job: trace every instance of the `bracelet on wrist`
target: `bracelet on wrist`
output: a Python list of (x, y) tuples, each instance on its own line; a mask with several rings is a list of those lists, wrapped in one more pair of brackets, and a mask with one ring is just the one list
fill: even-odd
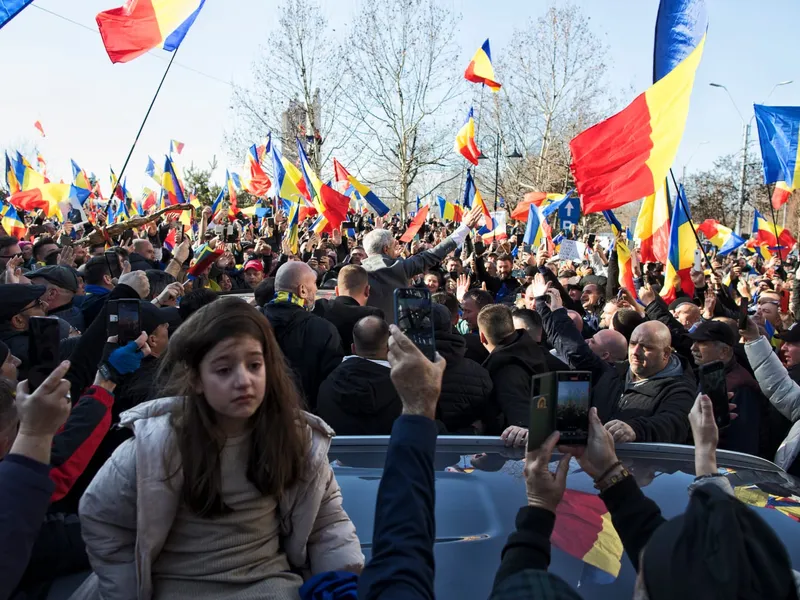
[(603, 480), (606, 477), (617, 467), (622, 465), (622, 463), (619, 459), (610, 466), (599, 476), (595, 478), (595, 482)]
[(616, 467), (606, 476), (597, 480), (594, 485), (597, 490), (602, 493), (630, 476), (630, 472), (620, 463), (618, 467)]

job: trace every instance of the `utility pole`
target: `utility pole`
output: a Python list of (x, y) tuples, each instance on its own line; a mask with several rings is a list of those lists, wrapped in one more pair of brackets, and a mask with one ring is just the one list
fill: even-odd
[(743, 130), (742, 153), (738, 205), (735, 230), (736, 234), (741, 234), (742, 222), (743, 213), (746, 199), (746, 170), (750, 131), (751, 126), (750, 123), (743, 123)]

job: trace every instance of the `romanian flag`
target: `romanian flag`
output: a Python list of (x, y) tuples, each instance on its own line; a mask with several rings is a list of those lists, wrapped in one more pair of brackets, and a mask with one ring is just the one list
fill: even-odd
[(744, 244), (745, 240), (736, 234), (729, 228), (722, 225), (717, 221), (712, 219), (707, 219), (695, 227), (697, 231), (703, 233), (706, 237), (718, 250), (718, 255), (723, 255), (728, 254)]
[(800, 523), (800, 499), (796, 496), (780, 496), (772, 494), (760, 489), (754, 485), (748, 486), (739, 486), (734, 489), (734, 494), (739, 500), (748, 505), (766, 508), (775, 510), (795, 521)]
[(13, 194), (21, 190), (21, 185), (17, 178), (16, 172), (13, 165), (12, 160), (6, 151), (5, 156), (5, 181), (10, 194)]
[(557, 548), (597, 569), (603, 577), (591, 577), (598, 583), (612, 583), (621, 571), (621, 558), (624, 550), (621, 539), (612, 525), (611, 517), (601, 498), (595, 495), (573, 490), (566, 490), (563, 497), (556, 510), (556, 519), (551, 538), (552, 544)]
[(534, 192), (528, 192), (523, 196), (523, 200), (519, 202), (511, 213), (511, 218), (523, 222), (527, 221), (530, 205), (534, 205), (537, 207), (545, 207), (553, 201), (563, 197), (563, 195), (556, 193)]
[(669, 191), (665, 180), (663, 185), (659, 186), (655, 193), (644, 198), (635, 227), (634, 237), (640, 240), (641, 244), (640, 249), (642, 262), (659, 262), (666, 265), (668, 258), (670, 224)]
[(773, 209), (776, 210), (780, 209), (790, 198), (794, 190), (790, 185), (783, 181), (776, 182), (771, 200)]
[(322, 182), (312, 168), (301, 142), (297, 139), (298, 154), (303, 174), (308, 188), (311, 193), (314, 206), (322, 218), (316, 224), (315, 232), (330, 231), (341, 228), (341, 223), (347, 219), (350, 199)]
[(163, 171), (155, 162), (152, 157), (148, 156), (148, 162), (146, 166), (145, 173), (150, 177), (160, 184), (162, 180), (163, 175)]
[(89, 178), (86, 174), (77, 164), (74, 160), (71, 160), (71, 165), (73, 177), (73, 184), (77, 187), (87, 192), (87, 199), (91, 194), (92, 187)]
[(128, 0), (124, 6), (97, 13), (96, 20), (105, 48), (112, 63), (127, 62), (159, 46), (168, 51), (176, 51), (194, 21), (206, 0)]
[(523, 240), (524, 244), (530, 244), (532, 253), (542, 246), (543, 242), (547, 241), (551, 234), (550, 228), (539, 207), (532, 203), (529, 206), (529, 214), (527, 220), (527, 225)]
[(136, 209), (139, 216), (143, 216), (151, 209), (155, 207), (157, 202), (156, 197), (156, 193), (152, 189), (145, 187), (143, 189), (141, 197), (139, 201), (134, 203)]
[(61, 216), (60, 204), (71, 204), (69, 199), (72, 185), (68, 184), (45, 183), (38, 187), (22, 191), (12, 195), (7, 200), (17, 208), (26, 211), (43, 210), (47, 217)]
[(466, 181), (464, 195), (462, 205), (464, 208), (471, 209), (473, 205), (473, 201), (481, 208), (484, 218), (484, 226), (488, 228), (493, 229), (496, 225), (493, 221), (490, 211), (485, 201), (482, 197), (476, 186), (469, 168), (467, 168)]
[[(130, 216), (127, 205), (125, 201), (118, 201), (115, 213), (114, 212), (112, 223), (116, 224), (121, 223), (130, 219)], [(112, 205), (109, 203), (109, 207)]]
[(498, 92), (502, 85), (496, 81), (491, 58), (489, 39), (488, 38), (476, 52), (469, 64), (464, 75), (466, 80), (476, 83), (482, 83), (490, 87), (493, 92)]
[(33, 0), (4, 0), (0, 5), (0, 29), (4, 26), (27, 6), (32, 3)]
[(697, 244), (692, 230), (691, 217), (684, 208), (684, 203), (677, 199), (674, 206), (671, 222), (668, 256), (666, 264), (665, 280), (661, 295), (668, 304), (677, 297), (675, 286), (679, 279), (681, 290), (692, 297), (694, 293), (694, 284), (690, 275), (694, 262), (694, 251)]
[(261, 165), (261, 160), (257, 146), (254, 144), (249, 148), (247, 156), (250, 177), (245, 187), (248, 192), (258, 197), (263, 198), (267, 197), (270, 188), (272, 184), (269, 178)]
[(485, 227), (482, 227), (479, 231), (485, 243), (490, 243), (496, 240), (503, 241), (508, 239), (507, 228), (507, 214), (504, 209), (503, 211), (494, 211), (491, 213), (492, 219), (495, 224), (493, 229), (489, 230)]
[(430, 205), (425, 205), (419, 210), (400, 240), (401, 242), (406, 243), (411, 242), (414, 237), (418, 233), (428, 216)]
[(473, 109), (471, 106), (464, 124), (457, 134), (455, 140), (455, 151), (459, 153), (474, 165), (478, 165), (478, 160), (480, 153), (477, 147), (475, 139), (475, 125), (473, 115)]
[(775, 107), (759, 105), (754, 105), (755, 114), (759, 135), (759, 141), (762, 155), (765, 183), (772, 183), (785, 182), (789, 188), (794, 189), (800, 187), (800, 161), (797, 156), (800, 151), (800, 107)]
[(182, 185), (169, 156), (166, 156), (164, 169), (161, 183), (162, 187), (161, 202), (162, 208), (173, 205), (185, 203), (185, 197)]
[(460, 206), (456, 204), (448, 202), (445, 198), (437, 195), (437, 201), (439, 205), (441, 218), (445, 221), (458, 222), (462, 222), (463, 218), (463, 212)]
[(46, 137), (41, 122), (37, 120), (36, 122), (35, 120), (34, 126), (39, 132), (42, 138)]
[(579, 194), (582, 198), (584, 214), (612, 209), (655, 193), (664, 181), (677, 153), (685, 127), (696, 72), (701, 59), (706, 38), (707, 18), (705, 11), (696, 10), (690, 5), (703, 3), (690, 1), (682, 3), (677, 11), (659, 15), (659, 27), (656, 31), (656, 65), (659, 55), (670, 57), (661, 68), (666, 71), (653, 85), (619, 113), (579, 134), (569, 143), (573, 159), (571, 168)]
[(174, 153), (181, 154), (185, 144), (176, 140), (172, 139), (170, 142), (170, 154)]
[(18, 153), (17, 160), (11, 159), (11, 165), (20, 191), (26, 191), (41, 187), (50, 181), (40, 173), (31, 167), (29, 163)]
[(296, 202), (291, 202), (288, 214), (288, 239), (287, 237), (290, 250), (292, 253), (297, 254), (299, 250), (299, 220), (300, 204)]
[(47, 165), (45, 160), (42, 154), (37, 150), (37, 164), (39, 168), (45, 177), (46, 177), (46, 169)]
[(603, 215), (612, 228), (612, 231), (615, 237), (615, 247), (617, 251), (617, 258), (619, 270), (618, 282), (621, 287), (627, 289), (636, 297), (637, 294), (634, 282), (631, 250), (629, 246), (621, 224), (611, 210), (603, 211)]
[(789, 249), (797, 242), (790, 231), (767, 220), (766, 220), (757, 209), (754, 213), (753, 234), (759, 243), (771, 246), (783, 246)]
[(206, 243), (195, 253), (196, 259), (194, 263), (187, 272), (187, 278), (193, 280), (203, 273), (219, 258), (223, 255), (225, 248), (223, 244), (218, 245), (215, 249), (210, 248)]
[(333, 161), (334, 165), (335, 179), (337, 183), (344, 184), (346, 181), (369, 205), (379, 216), (383, 216), (389, 213), (389, 209), (377, 196), (371, 189), (352, 176), (334, 157)]
[(19, 239), (23, 239), (27, 231), (27, 228), (13, 206), (9, 204), (2, 204), (0, 207), (0, 222), (7, 235), (15, 237)]
[[(277, 197), (295, 203), (302, 203), (309, 198), (305, 182), (296, 167), (284, 159), (278, 151), (275, 144), (270, 144), (270, 148), (273, 161), (273, 166)], [(294, 169), (291, 177), (288, 168)], [(302, 183), (302, 190), (297, 186)], [(299, 180), (295, 180), (295, 173)]]

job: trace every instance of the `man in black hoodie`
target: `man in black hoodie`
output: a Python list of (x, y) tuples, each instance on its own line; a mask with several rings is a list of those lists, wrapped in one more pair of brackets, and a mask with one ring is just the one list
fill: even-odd
[(394, 421), (402, 413), (402, 403), (391, 380), (388, 353), (389, 325), (382, 319), (375, 316), (368, 316), (357, 322), (353, 329), (352, 355), (346, 356), (338, 367), (322, 382), (317, 399), (317, 413), (340, 435), (390, 435)]
[(507, 306), (495, 304), (484, 307), (478, 315), (479, 334), (482, 343), (491, 354), (482, 365), (490, 374), (493, 384), (490, 406), (490, 411), (484, 419), (487, 435), (498, 435), (510, 425), (526, 426), (529, 420), (529, 406), (531, 395), (531, 379), (533, 375), (544, 373), (548, 371), (546, 359), (542, 350), (525, 330), (515, 330), (511, 311)]

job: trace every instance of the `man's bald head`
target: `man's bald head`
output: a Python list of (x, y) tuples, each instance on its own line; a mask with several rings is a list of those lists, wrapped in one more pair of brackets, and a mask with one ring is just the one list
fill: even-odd
[(567, 310), (569, 316), (576, 328), (580, 332), (582, 332), (584, 323), (582, 318), (580, 314), (575, 311)]
[(603, 360), (609, 362), (616, 362), (626, 360), (628, 347), (627, 341), (622, 333), (612, 330), (601, 330), (591, 338), (587, 342), (592, 351)]
[(628, 352), (628, 356), (631, 371), (636, 379), (646, 379), (660, 372), (668, 365), (672, 351), (671, 344), (671, 334), (667, 326), (657, 321), (648, 321), (635, 328), (631, 336)]
[(274, 285), (275, 287), (275, 292), (288, 292), (298, 295), (306, 301), (306, 304), (313, 304), (317, 290), (316, 281), (317, 276), (316, 272), (305, 263), (297, 261), (290, 261), (283, 264), (276, 273)]
[(369, 316), (361, 319), (356, 323), (353, 329), (353, 339), (352, 352), (358, 356), (375, 360), (387, 360), (388, 356), (388, 341), (390, 333), (388, 324), (384, 320), (374, 316)]

